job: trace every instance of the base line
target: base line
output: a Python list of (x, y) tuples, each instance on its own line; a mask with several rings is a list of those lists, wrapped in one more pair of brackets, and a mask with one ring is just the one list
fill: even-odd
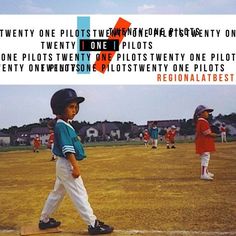
[(151, 230), (114, 230), (114, 233), (119, 233), (125, 235), (145, 234), (152, 235), (164, 234), (167, 235), (197, 235), (222, 236), (226, 235), (228, 236), (232, 236), (236, 235), (236, 231), (228, 232), (209, 231), (183, 231), (179, 230), (175, 231), (169, 231)]
[[(114, 233), (116, 233), (120, 235), (159, 235), (184, 236), (192, 235), (203, 236), (236, 236), (236, 231), (227, 232), (211, 231), (188, 231), (182, 230), (171, 231), (151, 230), (114, 230)], [(15, 230), (4, 229), (0, 230), (0, 235), (6, 235), (12, 233), (16, 233), (18, 236), (19, 232), (20, 231)], [(63, 233), (68, 234), (72, 234), (74, 235), (75, 233), (79, 235), (83, 235), (87, 234), (87, 231), (74, 232), (66, 231), (67, 230), (63, 231), (63, 230), (58, 234), (62, 236), (63, 236)]]

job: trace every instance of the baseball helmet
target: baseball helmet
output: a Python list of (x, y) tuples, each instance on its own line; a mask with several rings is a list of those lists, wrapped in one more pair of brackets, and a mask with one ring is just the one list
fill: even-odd
[(214, 110), (203, 105), (199, 105), (195, 110), (194, 115), (194, 117), (198, 117), (202, 112), (206, 111), (210, 112), (209, 113), (214, 111)]
[(64, 111), (65, 108), (69, 103), (74, 101), (78, 103), (77, 104), (81, 103), (86, 99), (83, 97), (78, 97), (76, 93), (73, 89), (68, 88), (62, 89), (54, 93), (51, 99), (50, 104), (54, 115), (61, 115)]

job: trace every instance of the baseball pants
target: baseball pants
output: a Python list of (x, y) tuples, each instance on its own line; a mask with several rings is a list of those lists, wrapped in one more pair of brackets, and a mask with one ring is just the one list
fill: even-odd
[(58, 207), (65, 195), (67, 193), (75, 206), (81, 217), (85, 221), (87, 225), (91, 225), (94, 226), (96, 218), (90, 205), (88, 200), (88, 196), (81, 177), (75, 178), (72, 175), (72, 167), (69, 161), (64, 158), (58, 157), (56, 164), (56, 180), (53, 191), (49, 195), (46, 201), (43, 209), (41, 215), (40, 220), (47, 222), (50, 216)]
[(158, 141), (157, 139), (152, 139), (152, 146), (157, 147)]
[(206, 175), (207, 173), (207, 168), (209, 164), (210, 158), (210, 152), (205, 152), (200, 155), (201, 161), (202, 175)]
[(227, 142), (226, 136), (226, 132), (221, 132), (221, 141), (223, 142)]

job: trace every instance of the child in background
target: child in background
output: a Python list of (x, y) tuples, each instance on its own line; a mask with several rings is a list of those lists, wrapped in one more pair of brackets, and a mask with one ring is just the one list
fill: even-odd
[(221, 142), (224, 143), (222, 142), (227, 142), (226, 133), (226, 126), (224, 122), (223, 122), (220, 128), (221, 138)]
[(158, 132), (157, 123), (155, 120), (152, 124), (150, 129), (149, 130), (150, 136), (152, 140), (152, 148), (155, 149), (157, 148), (158, 138)]
[(150, 139), (150, 136), (147, 129), (144, 130), (143, 140), (144, 138), (144, 143), (145, 147), (148, 147), (148, 143)]
[(167, 131), (165, 135), (167, 149), (169, 149), (170, 147), (171, 144), (171, 148), (174, 148), (172, 149), (176, 148), (175, 145), (175, 143), (176, 129), (175, 125), (172, 125), (170, 129), (168, 130)]
[(51, 161), (52, 161), (56, 160), (55, 156), (53, 152), (54, 140), (54, 132), (51, 128), (49, 131), (49, 133), (48, 146), (51, 151)]
[(41, 141), (39, 136), (37, 133), (35, 137), (34, 136), (33, 145), (33, 151), (35, 152), (39, 152), (39, 149), (41, 145)]
[(49, 195), (46, 201), (40, 217), (39, 226), (40, 229), (54, 228), (59, 226), (62, 223), (49, 216), (55, 212), (67, 192), (75, 206), (81, 217), (86, 223), (88, 226), (88, 231), (89, 235), (106, 234), (113, 232), (113, 227), (109, 226), (98, 220), (96, 216), (95, 216), (88, 200), (88, 196), (80, 174), (80, 169), (77, 161), (85, 158), (84, 150), (73, 127), (69, 124), (69, 120), (72, 120), (79, 110), (79, 104), (86, 100), (82, 97), (78, 97), (75, 91), (68, 88), (57, 91), (51, 98), (51, 107), (53, 112), (56, 116), (56, 123), (54, 129), (54, 143), (53, 152), (57, 158), (56, 167), (56, 180), (53, 191)]
[(215, 147), (214, 138), (218, 135), (211, 131), (210, 125), (207, 119), (208, 119), (209, 115), (209, 114), (214, 110), (203, 105), (199, 105), (196, 109), (194, 113), (194, 119), (196, 126), (195, 142), (196, 148), (196, 153), (200, 155), (201, 165), (201, 174), (200, 179), (205, 180), (213, 180), (213, 178), (214, 174), (213, 174), (208, 171), (208, 167), (210, 159), (210, 153), (214, 151), (215, 151)]

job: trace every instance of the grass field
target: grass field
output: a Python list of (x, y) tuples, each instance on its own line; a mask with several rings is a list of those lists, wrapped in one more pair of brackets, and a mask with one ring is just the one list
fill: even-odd
[[(80, 163), (82, 176), (89, 195), (90, 202), (98, 218), (114, 226), (115, 230), (114, 235), (207, 235), (236, 235), (236, 142), (226, 143), (217, 143), (217, 151), (212, 154), (209, 168), (215, 175), (214, 181), (210, 182), (199, 180), (200, 166), (199, 158), (194, 152), (194, 144), (177, 144), (177, 149), (168, 149), (162, 144), (155, 150), (139, 145), (131, 146), (87, 147), (86, 150), (88, 158)], [(50, 150), (43, 150), (39, 153), (34, 153), (28, 150), (0, 152), (0, 235), (17, 235), (21, 226), (27, 224), (37, 224), (42, 207), (49, 192), (53, 187), (55, 178), (55, 162), (50, 162)], [(70, 200), (66, 197), (53, 217), (62, 221), (62, 228), (64, 232), (59, 234), (64, 236), (79, 235), (86, 235), (86, 226), (77, 213)], [(3, 230), (14, 230), (8, 232)]]

